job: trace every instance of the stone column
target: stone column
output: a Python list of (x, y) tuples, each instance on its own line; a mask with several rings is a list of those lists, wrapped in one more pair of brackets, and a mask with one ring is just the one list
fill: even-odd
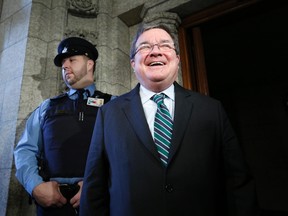
[(158, 13), (151, 14), (147, 13), (148, 14), (144, 17), (143, 22), (145, 24), (163, 24), (168, 26), (177, 37), (178, 31), (179, 30), (177, 30), (181, 22), (181, 20), (179, 16), (175, 13), (167, 12), (160, 12)]

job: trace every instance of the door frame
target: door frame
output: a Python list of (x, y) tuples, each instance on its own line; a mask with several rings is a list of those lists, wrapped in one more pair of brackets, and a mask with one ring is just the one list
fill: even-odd
[[(231, 0), (221, 3), (217, 4), (198, 12), (184, 19), (179, 27), (178, 31), (180, 54), (181, 67), (182, 71), (183, 87), (199, 92), (205, 95), (209, 95), (209, 89), (206, 70), (204, 50), (203, 45), (201, 33), (201, 24), (208, 22), (214, 19), (227, 14), (232, 13), (237, 10), (245, 8), (250, 6), (263, 0)], [(187, 31), (191, 31), (191, 36), (188, 35)]]

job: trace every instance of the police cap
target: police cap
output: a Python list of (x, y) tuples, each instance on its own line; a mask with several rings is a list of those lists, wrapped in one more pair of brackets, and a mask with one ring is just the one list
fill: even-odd
[(91, 59), (95, 61), (98, 57), (98, 52), (94, 45), (82, 38), (76, 37), (69, 37), (60, 42), (60, 43), (58, 47), (58, 54), (54, 59), (54, 64), (59, 67), (61, 67), (63, 59), (69, 57), (76, 55), (84, 55)]

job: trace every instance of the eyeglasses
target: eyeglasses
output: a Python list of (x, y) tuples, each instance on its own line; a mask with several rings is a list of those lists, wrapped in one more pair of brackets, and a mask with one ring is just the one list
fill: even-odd
[(141, 53), (148, 53), (152, 51), (155, 45), (156, 46), (157, 46), (160, 51), (164, 51), (164, 52), (168, 51), (175, 50), (174, 45), (174, 43), (166, 42), (162, 42), (164, 43), (153, 44), (145, 43), (140, 45), (136, 48), (136, 52), (133, 54), (133, 58), (138, 52)]

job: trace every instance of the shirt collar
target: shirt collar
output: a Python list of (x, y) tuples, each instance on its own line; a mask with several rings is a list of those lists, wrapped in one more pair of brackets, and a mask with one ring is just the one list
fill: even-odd
[[(96, 89), (96, 88), (95, 84), (92, 84), (84, 88), (84, 90), (88, 90), (89, 91), (91, 96), (93, 95)], [(77, 89), (72, 89), (72, 88), (66, 93), (70, 96), (76, 93), (77, 91)]]
[[(156, 93), (149, 90), (142, 85), (140, 85), (140, 93), (139, 91), (141, 99), (141, 100), (143, 104), (150, 100), (152, 96)], [(158, 93), (157, 94), (164, 93), (166, 95), (173, 101), (175, 100), (174, 87), (173, 83), (169, 88), (165, 89), (165, 90)]]

